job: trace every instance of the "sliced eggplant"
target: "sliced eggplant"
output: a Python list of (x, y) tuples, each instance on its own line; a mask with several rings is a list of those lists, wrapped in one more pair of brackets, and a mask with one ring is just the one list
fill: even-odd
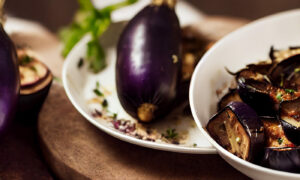
[(231, 102), (235, 101), (242, 102), (242, 101), (238, 93), (237, 89), (229, 89), (229, 92), (222, 97), (218, 104), (218, 111), (222, 110), (224, 108)]
[(32, 55), (29, 55), (27, 51), (19, 48), (18, 52), (20, 76), (21, 83), (20, 96), (18, 108), (18, 117), (30, 116), (36, 114), (39, 110), (45, 99), (51, 86), (53, 77), (52, 74), (46, 65), (45, 65)]
[(286, 135), (288, 139), (292, 142), (297, 145), (300, 145), (300, 98), (297, 99), (289, 101), (285, 101), (280, 104), (279, 117), (279, 119)]
[(270, 77), (272, 81), (276, 86), (288, 89), (300, 90), (300, 54), (289, 57), (285, 60), (282, 61), (276, 65), (270, 74)]
[(255, 162), (259, 160), (264, 147), (264, 131), (263, 126), (257, 114), (251, 107), (246, 104), (242, 102), (232, 102), (218, 113), (212, 117), (206, 127), (209, 133), (219, 144), (230, 152), (243, 159), (248, 161)]
[(240, 96), (241, 99), (255, 110), (260, 115), (270, 116), (274, 116), (276, 112), (274, 110), (274, 102), (272, 98), (270, 96), (270, 90), (272, 86), (268, 83), (264, 81), (259, 81), (252, 79), (239, 78), (237, 82), (238, 82), (238, 92)]
[(264, 157), (262, 163), (263, 166), (278, 170), (290, 172), (300, 173), (300, 148), (298, 147), (293, 148), (287, 147), (285, 148), (266, 148), (265, 151)]
[(280, 123), (276, 117), (260, 117), (261, 120), (263, 124), (264, 128), (266, 143), (266, 147), (274, 147), (278, 148), (289, 147), (295, 147), (295, 145), (290, 141), (288, 139), (285, 135), (285, 134), (282, 127)]

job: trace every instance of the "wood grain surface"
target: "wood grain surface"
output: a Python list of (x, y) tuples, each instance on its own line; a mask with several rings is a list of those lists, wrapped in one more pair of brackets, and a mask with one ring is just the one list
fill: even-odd
[[(222, 179), (249, 179), (229, 165), (217, 155), (199, 155), (183, 154), (159, 151), (145, 148), (123, 142), (104, 133), (92, 125), (79, 114), (71, 104), (66, 96), (62, 86), (55, 82), (52, 87), (39, 116), (38, 127), (38, 131), (40, 142), (45, 159), (55, 174), (62, 179)], [(229, 32), (246, 23), (247, 21), (237, 19), (214, 17), (210, 17), (194, 26), (201, 32), (213, 40), (217, 40)], [(52, 63), (56, 64), (57, 59), (49, 59), (46, 64)]]

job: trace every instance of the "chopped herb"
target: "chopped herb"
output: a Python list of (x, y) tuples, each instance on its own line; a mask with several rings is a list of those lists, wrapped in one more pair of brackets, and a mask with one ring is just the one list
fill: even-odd
[(96, 83), (96, 88), (99, 89), (100, 88), (100, 84), (98, 80)]
[(176, 138), (178, 135), (178, 133), (176, 133), (176, 129), (173, 128), (173, 129), (170, 128), (166, 130), (166, 135), (164, 134), (161, 135), (165, 137), (165, 138), (172, 139)]
[(62, 81), (59, 77), (55, 76), (53, 78), (54, 81), (61, 83)]
[(89, 62), (90, 69), (94, 72), (98, 72), (105, 67), (105, 55), (103, 49), (98, 40), (99, 37), (106, 31), (109, 26), (111, 22), (111, 13), (115, 10), (134, 3), (138, 0), (127, 0), (114, 4), (108, 6), (100, 10), (95, 8), (90, 0), (78, 0), (79, 8), (74, 16), (73, 21), (69, 26), (62, 29), (59, 33), (62, 42), (64, 46), (62, 52), (62, 54), (65, 58), (71, 50), (82, 37), (87, 34), (90, 34), (92, 37), (90, 41), (87, 46), (86, 60)]
[(295, 68), (294, 71), (296, 73), (300, 72), (300, 68)]
[(103, 97), (103, 93), (98, 89), (94, 89), (93, 91), (96, 95), (101, 97), (102, 95)]
[(22, 66), (29, 64), (33, 59), (29, 56), (27, 55), (23, 57), (22, 58), (20, 62), (20, 65), (24, 65)]
[(284, 89), (286, 93), (291, 93), (291, 94), (295, 92), (295, 90), (291, 89)]
[(108, 104), (108, 102), (105, 98), (102, 103), (102, 106), (105, 108), (107, 108)]
[(283, 87), (284, 81), (284, 75), (282, 74), (280, 74), (281, 79), (280, 83), (280, 87)]
[(118, 115), (117, 113), (113, 113), (113, 117), (112, 115), (113, 119), (116, 119)]
[(195, 143), (194, 142), (193, 147), (197, 147), (197, 144)]
[(78, 62), (77, 67), (80, 68), (82, 67), (84, 63), (83, 58), (80, 58)]
[(282, 138), (278, 138), (277, 140), (280, 146), (282, 144), (283, 140)]
[(37, 72), (37, 69), (33, 66), (28, 67), (32, 70), (32, 71)]
[(276, 98), (278, 101), (282, 101), (282, 94), (280, 93), (279, 92), (276, 96)]

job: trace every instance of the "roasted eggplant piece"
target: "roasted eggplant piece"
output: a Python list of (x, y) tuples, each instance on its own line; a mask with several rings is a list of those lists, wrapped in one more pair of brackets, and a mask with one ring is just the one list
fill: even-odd
[(218, 104), (218, 111), (222, 110), (224, 108), (231, 102), (235, 101), (239, 102), (243, 102), (242, 101), (238, 93), (237, 89), (229, 89), (229, 92), (222, 97)]
[(297, 145), (300, 145), (300, 98), (297, 99), (289, 101), (285, 101), (280, 104), (279, 117), (279, 119), (286, 135), (288, 139), (292, 142)]
[(298, 147), (290, 148), (292, 147), (287, 147), (285, 148), (266, 148), (265, 151), (264, 157), (262, 163), (263, 166), (271, 168), (277, 170), (285, 171), (289, 172), (300, 173), (300, 148)]
[(18, 117), (24, 118), (25, 116), (30, 117), (38, 112), (46, 97), (51, 86), (53, 77), (52, 74), (46, 65), (41, 62), (35, 57), (26, 51), (27, 50), (20, 49), (16, 52), (18, 52), (19, 65), (20, 75), (21, 87), (20, 92), (20, 96), (18, 108)]
[(172, 108), (176, 99), (182, 63), (180, 57), (180, 53), (181, 31), (178, 19), (174, 10), (175, 1), (171, 0), (154, 0), (151, 4), (147, 6), (142, 10), (128, 23), (120, 37), (117, 48), (116, 81), (117, 93), (121, 104), (127, 113), (143, 122), (148, 122), (166, 115)]
[(263, 116), (265, 117), (260, 117), (260, 118), (262, 122), (263, 123), (266, 141), (266, 147), (270, 147), (274, 148), (274, 147), (278, 148), (291, 147), (295, 147), (295, 145), (290, 141), (288, 139), (285, 135), (284, 131), (281, 125), (279, 120), (275, 117), (269, 117)]
[(241, 99), (255, 110), (259, 115), (264, 116), (275, 116), (276, 112), (274, 110), (274, 102), (270, 95), (269, 89), (272, 88), (270, 84), (264, 81), (259, 81), (252, 79), (239, 78), (237, 82), (238, 84), (238, 92), (240, 96)]
[(253, 162), (257, 162), (260, 158), (262, 156), (261, 152), (263, 152), (264, 144), (264, 131), (262, 123), (256, 113), (251, 107), (246, 104), (242, 102), (232, 102), (218, 113), (212, 117), (206, 127), (208, 131), (212, 138), (216, 140), (220, 145), (230, 152), (243, 159), (249, 161)]
[(276, 86), (287, 89), (300, 90), (300, 56), (299, 54), (290, 57), (285, 60), (282, 61), (278, 64), (274, 68), (270, 74), (270, 77), (272, 81)]

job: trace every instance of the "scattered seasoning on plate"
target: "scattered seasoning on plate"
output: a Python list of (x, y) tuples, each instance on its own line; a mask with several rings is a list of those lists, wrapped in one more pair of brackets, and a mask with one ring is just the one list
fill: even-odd
[(77, 66), (79, 69), (84, 65), (84, 61), (83, 58), (80, 58), (78, 62)]

